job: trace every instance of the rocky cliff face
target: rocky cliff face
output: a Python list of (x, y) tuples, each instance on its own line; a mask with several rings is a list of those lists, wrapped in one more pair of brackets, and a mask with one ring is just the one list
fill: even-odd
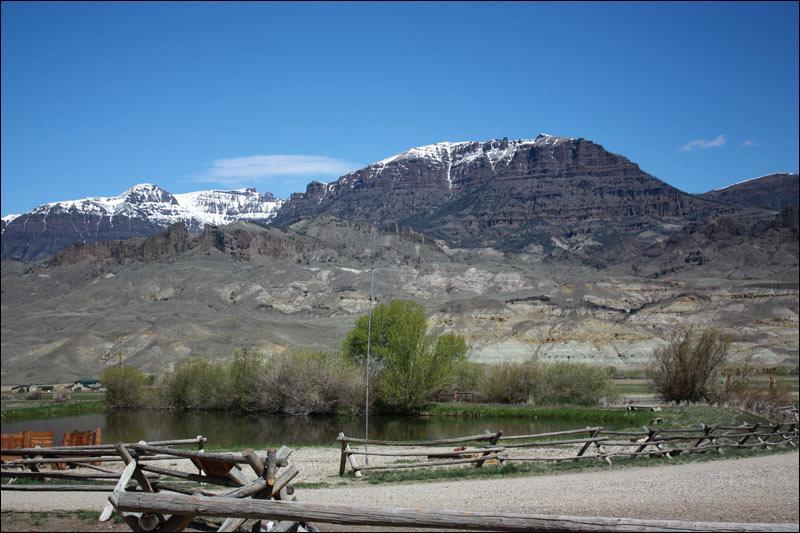
[(441, 143), (412, 149), (347, 175), (330, 184), (311, 183), (304, 194), (294, 194), (280, 209), (273, 223), (285, 225), (310, 216), (330, 214), (340, 218), (408, 226), (457, 246), (491, 246), (505, 250), (523, 250), (531, 245), (549, 248), (559, 246), (575, 250), (590, 248), (617, 235), (649, 229), (661, 233), (665, 223), (678, 224), (726, 209), (684, 193), (649, 175), (624, 157), (606, 151), (602, 146), (587, 140), (541, 135), (531, 140)]
[(738, 183), (724, 188), (703, 193), (700, 197), (710, 200), (745, 207), (755, 207), (776, 210), (797, 207), (800, 200), (800, 180), (797, 173), (779, 173), (768, 175)]
[[(649, 254), (603, 270), (562, 261), (555, 255), (501, 252), (486, 248), (456, 249), (400, 227), (375, 234), (371, 225), (327, 217), (306, 219), (282, 229), (242, 223), (207, 227), (197, 236), (180, 223), (153, 237), (70, 246), (47, 264), (2, 263), (2, 383), (60, 380), (98, 373), (122, 355), (125, 363), (156, 373), (187, 357), (228, 358), (238, 346), (255, 346), (271, 352), (299, 346), (335, 351), (358, 316), (368, 310), (369, 268), (375, 265), (375, 293), (380, 303), (395, 298), (413, 299), (427, 307), (430, 328), (465, 335), (471, 359), (487, 362), (538, 358), (545, 361), (567, 360), (622, 367), (644, 365), (654, 349), (682, 328), (713, 323), (734, 335), (734, 353), (752, 353), (762, 360), (796, 364), (798, 349), (798, 304), (796, 218), (740, 225), (723, 221), (690, 229)], [(641, 274), (631, 273), (636, 264)]]
[(142, 184), (132, 187), (116, 197), (99, 197), (45, 204), (4, 224), (2, 235), (2, 257), (6, 259), (34, 260), (50, 255), (72, 244), (150, 236), (160, 232), (174, 223), (182, 223), (192, 232), (200, 232), (205, 224), (222, 224), (240, 220), (270, 221), (282, 202), (269, 193), (261, 194), (254, 189), (230, 191), (203, 191), (173, 195), (160, 187), (150, 184)]

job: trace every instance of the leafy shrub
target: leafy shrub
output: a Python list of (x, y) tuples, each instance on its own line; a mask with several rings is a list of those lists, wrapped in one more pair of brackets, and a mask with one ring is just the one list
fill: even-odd
[(653, 354), (651, 365), (648, 370), (648, 374), (658, 392), (668, 401), (697, 401), (705, 399), (711, 399), (710, 380), (715, 371), (726, 360), (731, 338), (714, 328), (708, 328), (701, 332), (685, 331), (676, 335), (668, 345), (656, 349)]
[(106, 388), (106, 402), (110, 409), (134, 408), (143, 406), (146, 402), (147, 396), (147, 376), (141, 370), (126, 366), (114, 366), (106, 369), (101, 373), (99, 380)]
[(485, 365), (471, 361), (465, 358), (454, 363), (450, 377), (442, 388), (442, 392), (467, 391), (477, 391), (480, 387), (484, 379), (485, 369)]
[(363, 379), (360, 371), (351, 361), (344, 359), (341, 355), (308, 351), (294, 351), (270, 356), (266, 360), (266, 371), (257, 377), (258, 385), (250, 391), (255, 393), (250, 403), (259, 410), (293, 415), (328, 414), (340, 411), (357, 411), (363, 402)]
[(563, 362), (548, 365), (543, 368), (543, 390), (538, 403), (547, 404), (564, 404), (590, 406), (610, 401), (614, 394), (610, 373), (605, 369), (584, 364)]
[(750, 356), (725, 364), (713, 377), (712, 391), (713, 399), (718, 402), (736, 406), (749, 411), (770, 415), (775, 413), (779, 408), (794, 403), (794, 399), (789, 384), (781, 380), (776, 380), (770, 383), (759, 379), (763, 367)]
[(237, 350), (234, 354), (233, 359), (229, 364), (230, 392), (233, 405), (242, 410), (253, 411), (258, 409), (257, 392), (261, 385), (263, 376), (267, 371), (266, 357), (261, 351), (254, 348)]
[(164, 376), (163, 399), (166, 406), (177, 409), (194, 410), (210, 410), (230, 408), (233, 404), (230, 388), (230, 375), (228, 367), (225, 363), (212, 362), (200, 357), (192, 357), (179, 362), (172, 371)]
[(543, 377), (540, 365), (533, 361), (527, 361), (519, 363), (503, 363), (487, 366), (480, 388), (481, 398), (488, 402), (507, 403), (533, 403), (541, 396), (544, 389)]
[(54, 402), (61, 403), (67, 402), (71, 400), (71, 391), (68, 389), (58, 389), (54, 391), (52, 398)]
[(532, 360), (518, 363), (504, 363), (487, 366), (481, 385), (481, 397), (486, 401), (504, 403), (527, 403), (545, 405), (561, 404), (590, 406), (611, 400), (613, 396), (613, 387), (611, 381), (611, 373), (605, 368), (567, 362), (544, 365)]
[(26, 400), (41, 400), (43, 397), (43, 393), (38, 390), (37, 390), (29, 392), (26, 396)]

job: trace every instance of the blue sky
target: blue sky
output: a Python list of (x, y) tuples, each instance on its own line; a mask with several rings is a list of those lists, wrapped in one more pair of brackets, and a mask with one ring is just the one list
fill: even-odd
[(440, 141), (535, 137), (539, 132), (588, 138), (637, 162), (644, 170), (688, 192), (699, 192), (775, 171), (798, 170), (798, 3), (639, 4), (519, 3), (243, 4), (2, 3), (2, 213), (23, 212), (48, 201), (118, 193), (137, 182), (155, 182), (173, 192), (251, 185), (286, 196), (315, 178), (325, 180), (410, 147)]

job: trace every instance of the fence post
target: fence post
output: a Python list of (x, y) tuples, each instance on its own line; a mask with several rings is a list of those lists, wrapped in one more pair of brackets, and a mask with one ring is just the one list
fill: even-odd
[(649, 446), (649, 444), (652, 440), (654, 433), (654, 431), (650, 429), (646, 426), (641, 427), (647, 434), (646, 440), (639, 444), (640, 445), (631, 456), (632, 458), (636, 458), (643, 450)]
[(756, 432), (760, 426), (760, 423), (755, 423), (748, 435), (746, 435), (743, 437), (738, 441), (738, 445), (744, 445), (747, 440), (752, 436), (752, 434)]
[(781, 435), (784, 440), (787, 440), (790, 445), (794, 447), (798, 447), (792, 440), (793, 438), (797, 438), (797, 423), (791, 423), (788, 428), (782, 431)]
[(342, 431), (338, 435), (339, 439), (341, 442), (341, 454), (339, 470), (339, 475), (342, 476), (345, 474), (347, 458), (346, 449), (347, 443), (345, 435)]
[[(493, 437), (489, 441), (489, 446), (495, 446), (499, 439), (502, 434), (502, 430), (494, 433)], [(476, 469), (482, 467), (485, 461), (478, 461), (475, 465)], [(492, 433), (487, 428), (484, 433), (488, 435)], [(489, 455), (492, 452), (483, 452), (483, 456)]]
[[(574, 460), (576, 460), (584, 454), (593, 442), (586, 442), (581, 448), (578, 452)], [(595, 438), (599, 432), (599, 429), (594, 429), (589, 431), (589, 438)], [(593, 444), (598, 444), (595, 440)]]

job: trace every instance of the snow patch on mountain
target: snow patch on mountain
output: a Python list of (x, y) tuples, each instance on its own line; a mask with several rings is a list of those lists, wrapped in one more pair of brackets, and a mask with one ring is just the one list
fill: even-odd
[(145, 219), (160, 225), (167, 226), (181, 221), (191, 228), (199, 229), (205, 224), (221, 225), (240, 220), (256, 220), (268, 223), (275, 215), (284, 201), (268, 193), (259, 193), (253, 188), (226, 191), (216, 190), (199, 191), (179, 194), (172, 194), (157, 185), (146, 183), (136, 185), (128, 189), (118, 196), (108, 197), (94, 197), (48, 203), (33, 209), (29, 214), (40, 214), (46, 217), (55, 214), (84, 214), (110, 218), (117, 216)]
[(420, 158), (427, 159), (447, 165), (455, 166), (471, 162), (480, 158), (487, 158), (493, 166), (499, 161), (506, 159), (510, 160), (518, 149), (533, 146), (555, 146), (575, 139), (571, 137), (556, 136), (540, 133), (536, 138), (512, 140), (503, 139), (484, 142), (473, 141), (461, 142), (441, 142), (412, 148), (379, 161), (369, 166), (377, 166), (384, 167), (388, 164), (399, 160)]
[(737, 182), (718, 189), (713, 189), (713, 191), (721, 191), (746, 183), (756, 181), (761, 179), (778, 175), (797, 175), (797, 172), (776, 172), (769, 174), (748, 179)]

